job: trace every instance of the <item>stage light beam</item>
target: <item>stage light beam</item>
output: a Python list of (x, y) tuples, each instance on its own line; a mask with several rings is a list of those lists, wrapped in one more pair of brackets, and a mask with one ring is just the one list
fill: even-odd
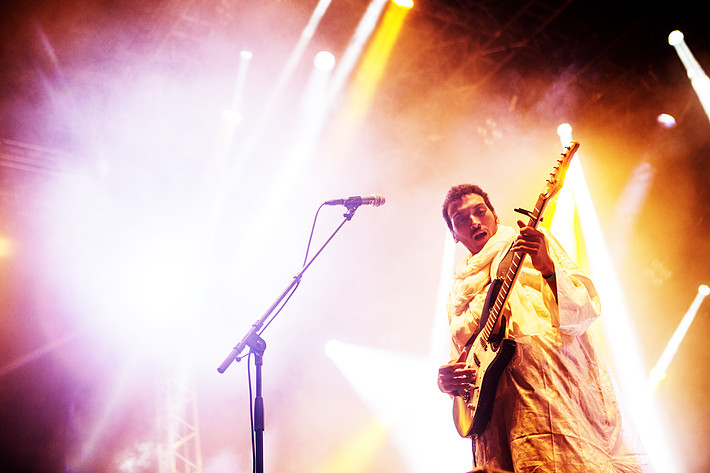
[(710, 80), (700, 65), (697, 61), (684, 40), (684, 36), (682, 32), (675, 30), (669, 34), (668, 40), (670, 45), (674, 47), (686, 70), (692, 86), (694, 88), (708, 118), (710, 121)]
[[(470, 440), (462, 438), (456, 433), (451, 416), (451, 399), (439, 391), (436, 382), (436, 374), (441, 360), (440, 353), (435, 361), (427, 357), (348, 344), (338, 341), (329, 341), (325, 347), (326, 354), (336, 364), (360, 398), (370, 409), (380, 424), (387, 427), (392, 444), (398, 450), (408, 473), (429, 473), (433, 471), (463, 471), (469, 467), (471, 461)], [(403, 393), (400, 397), (392, 393)]]
[(241, 117), (242, 111), (242, 103), (248, 70), (253, 54), (249, 51), (243, 49), (240, 53), (240, 58), (238, 71), (231, 106), (228, 110), (235, 112), (237, 116)]
[(289, 144), (285, 149), (280, 169), (275, 173), (269, 185), (269, 190), (260, 205), (260, 210), (244, 231), (243, 250), (239, 264), (244, 267), (249, 266), (262, 254), (261, 248), (265, 245), (263, 235), (270, 234), (277, 224), (278, 219), (274, 217), (284, 212), (284, 202), (288, 202), (289, 196), (298, 186), (300, 181), (305, 178), (305, 172), (315, 154), (328, 112), (327, 92), (335, 59), (331, 53), (322, 51), (315, 55), (313, 62), (314, 66), (308, 79), (299, 106), (297, 124), (286, 139)]
[[(656, 407), (647, 391), (643, 389), (646, 370), (643, 362), (626, 300), (621, 290), (621, 285), (614, 268), (583, 171), (579, 151), (570, 164), (563, 189), (568, 186), (572, 191), (567, 196), (572, 198), (578, 214), (583, 237), (575, 243), (573, 250), (577, 251), (582, 243), (588, 255), (593, 255), (593, 258), (587, 258), (589, 268), (582, 266), (591, 276), (605, 307), (604, 312), (614, 316), (604, 315), (601, 319), (611, 356), (616, 367), (618, 384), (620, 388), (620, 401), (627, 408), (650, 460), (659, 472), (674, 473), (678, 471), (668, 440), (663, 433)], [(557, 127), (561, 143), (565, 147), (572, 138), (571, 127)], [(557, 206), (563, 195), (560, 191)]]
[(388, 0), (371, 0), (365, 13), (361, 19), (357, 27), (355, 32), (351, 38), (341, 59), (339, 65), (334, 72), (333, 80), (329, 92), (329, 102), (333, 102), (340, 93), (347, 79), (354, 68), (367, 42), (375, 28)]
[(390, 55), (400, 31), (409, 8), (391, 2), (370, 45), (367, 49), (358, 68), (355, 76), (348, 111), (353, 114), (352, 121), (361, 118), (369, 107), (378, 84), (383, 74)]
[[(306, 48), (313, 37), (317, 28), (330, 5), (332, 0), (319, 0), (308, 22), (302, 31), (298, 41), (288, 58), (287, 62), (278, 77), (273, 90), (264, 104), (254, 126), (254, 131), (247, 136), (238, 153), (216, 195), (213, 213), (220, 214), (222, 202), (231, 189), (235, 185), (245, 161), (251, 157), (264, 133), (268, 128), (269, 120), (279, 100), (289, 81), (293, 76)], [(251, 52), (244, 51), (240, 55), (242, 61), (251, 61)]]
[(705, 298), (710, 292), (710, 288), (706, 285), (701, 285), (698, 289), (696, 296), (694, 300), (675, 331), (659, 359), (654, 367), (650, 372), (647, 386), (650, 391), (654, 391), (662, 380), (666, 378), (666, 371), (678, 349), (697, 313), (700, 306)]

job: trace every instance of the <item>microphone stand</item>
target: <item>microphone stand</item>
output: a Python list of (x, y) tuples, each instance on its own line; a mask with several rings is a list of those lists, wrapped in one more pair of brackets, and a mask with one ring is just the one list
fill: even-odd
[(251, 328), (220, 365), (217, 369), (219, 373), (224, 373), (229, 366), (235, 361), (242, 361), (239, 356), (246, 346), (250, 346), (251, 352), (255, 355), (256, 377), (256, 383), (254, 409), (254, 419), (255, 453), (254, 457), (255, 473), (263, 473), (263, 443), (264, 421), (264, 407), (262, 395), (262, 376), (263, 354), (267, 345), (260, 335), (264, 323), (288, 294), (299, 284), (304, 273), (345, 224), (352, 219), (356, 210), (362, 204), (345, 204), (348, 211), (343, 215), (344, 219), (316, 253), (303, 267), (299, 273), (295, 275), (292, 281), (263, 315), (255, 321)]

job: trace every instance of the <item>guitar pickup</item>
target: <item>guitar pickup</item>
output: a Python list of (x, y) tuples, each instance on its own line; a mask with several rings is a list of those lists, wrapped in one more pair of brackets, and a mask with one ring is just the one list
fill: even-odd
[(475, 353), (473, 355), (473, 359), (477, 367), (480, 367), (481, 365), (481, 363), (479, 359)]
[(471, 384), (467, 390), (462, 394), (462, 398), (463, 400), (466, 404), (470, 403), (472, 396), (472, 392), (480, 388), (481, 387), (476, 385), (472, 384)]

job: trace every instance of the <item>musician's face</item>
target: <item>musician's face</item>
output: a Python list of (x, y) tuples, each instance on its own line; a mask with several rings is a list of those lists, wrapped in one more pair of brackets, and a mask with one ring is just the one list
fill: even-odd
[(467, 194), (460, 200), (451, 203), (448, 208), (448, 213), (452, 222), (454, 238), (459, 241), (473, 254), (477, 254), (497, 231), (497, 219), (495, 215), (488, 207), (481, 196), (477, 194)]

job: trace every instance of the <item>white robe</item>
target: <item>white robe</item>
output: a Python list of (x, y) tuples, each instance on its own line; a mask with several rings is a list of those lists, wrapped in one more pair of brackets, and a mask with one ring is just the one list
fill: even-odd
[[(622, 427), (622, 418), (604, 360), (587, 332), (590, 325), (601, 314), (599, 297), (591, 281), (570, 259), (556, 240), (544, 230), (555, 267), (558, 301), (547, 283), (526, 257), (503, 314), (509, 317), (507, 336), (517, 342), (515, 354), (503, 373), (497, 387), (491, 420), (483, 433), (473, 440), (475, 466), (493, 467), (520, 473), (633, 473), (653, 471), (638, 446)], [(510, 243), (517, 233), (510, 227), (501, 226), (479, 254), (467, 256), (458, 267), (448, 306), (449, 319), (452, 336), (452, 360), (456, 359), (470, 337), (477, 332), (481, 310), (490, 283)]]

